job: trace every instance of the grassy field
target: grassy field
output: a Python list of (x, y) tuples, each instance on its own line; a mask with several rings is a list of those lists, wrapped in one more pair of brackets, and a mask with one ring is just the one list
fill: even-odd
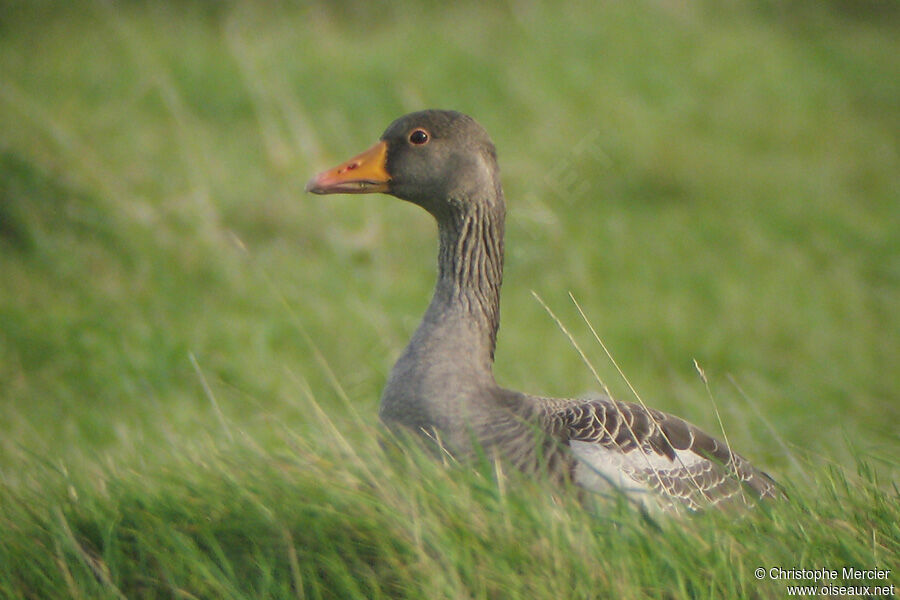
[[(836, 583), (900, 586), (900, 62), (900, 8), (895, 2), (657, 2), (556, 4), (326, 3), (4, 2), (0, 11), (0, 598), (782, 598), (793, 581), (754, 576), (755, 568), (892, 569), (888, 579)], [(509, 207), (506, 271), (496, 373), (500, 384), (535, 393), (575, 396), (600, 387), (532, 291), (559, 315), (618, 398), (631, 396), (568, 296), (573, 294), (645, 402), (717, 432), (716, 404), (731, 444), (784, 483), (792, 499), (742, 516), (709, 514), (678, 520), (651, 518), (611, 501), (583, 507), (574, 495), (484, 464), (463, 467), (381, 447), (375, 412), (384, 378), (427, 305), (433, 283), (435, 227), (423, 210), (388, 197), (306, 197), (302, 186), (312, 174), (369, 146), (395, 116), (431, 106), (471, 113), (490, 131), (498, 148)]]

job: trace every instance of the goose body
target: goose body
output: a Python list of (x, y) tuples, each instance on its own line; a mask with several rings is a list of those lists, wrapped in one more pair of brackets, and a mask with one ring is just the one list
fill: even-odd
[(471, 118), (458, 112), (430, 110), (408, 114), (394, 121), (371, 149), (311, 179), (306, 190), (316, 194), (384, 192), (419, 205), (436, 218), (439, 236), (438, 274), (433, 297), (417, 330), (393, 368), (381, 397), (380, 418), (391, 427), (413, 431), (436, 439), (452, 453), (463, 456), (473, 451), (473, 442), (528, 472), (544, 469), (556, 480), (572, 479), (589, 490), (619, 490), (651, 507), (699, 509), (712, 504), (754, 500), (781, 495), (772, 479), (719, 441), (681, 418), (602, 395), (573, 399), (544, 398), (501, 388), (493, 377), (493, 363), (499, 319), (499, 297), (502, 278), (505, 205), (494, 146), (484, 129)]

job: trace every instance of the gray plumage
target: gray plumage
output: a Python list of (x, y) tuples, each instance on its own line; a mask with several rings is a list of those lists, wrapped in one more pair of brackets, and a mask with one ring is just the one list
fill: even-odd
[[(453, 454), (464, 456), (472, 452), (474, 442), (528, 472), (544, 469), (556, 480), (572, 479), (590, 490), (618, 489), (652, 507), (698, 509), (711, 504), (780, 496), (774, 481), (713, 437), (678, 417), (600, 395), (581, 399), (541, 398), (498, 387), (492, 369), (499, 319), (499, 295), (502, 278), (505, 206), (494, 147), (486, 132), (470, 117), (453, 111), (424, 111), (407, 115), (393, 122), (381, 136), (379, 166), (363, 155), (312, 179), (306, 189), (315, 193), (383, 191), (423, 207), (436, 218), (439, 235), (438, 275), (433, 297), (420, 324), (390, 374), (381, 398), (380, 417), (390, 426), (434, 436)], [(384, 168), (372, 176), (373, 168)]]

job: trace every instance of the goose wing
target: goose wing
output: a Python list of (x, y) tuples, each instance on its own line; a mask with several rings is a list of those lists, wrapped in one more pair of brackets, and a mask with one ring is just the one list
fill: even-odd
[(760, 498), (781, 496), (776, 483), (765, 473), (755, 468), (743, 457), (731, 451), (726, 444), (682, 419), (641, 405), (598, 396), (579, 400), (546, 402), (545, 423), (556, 439), (568, 444), (575, 458), (573, 474), (575, 481), (589, 489), (603, 491), (613, 486), (649, 505), (658, 505), (669, 510), (681, 506), (695, 510), (714, 504), (742, 501), (749, 504)]

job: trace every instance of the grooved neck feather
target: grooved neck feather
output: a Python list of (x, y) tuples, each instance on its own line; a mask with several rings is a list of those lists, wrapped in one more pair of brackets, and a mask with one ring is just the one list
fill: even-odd
[(487, 202), (460, 201), (454, 204), (454, 209), (437, 217), (439, 230), (438, 279), (429, 311), (467, 314), (477, 333), (482, 333), (484, 338), (471, 340), (486, 350), (491, 360), (493, 359), (499, 322), (499, 303), (503, 264), (504, 208), (502, 197)]

